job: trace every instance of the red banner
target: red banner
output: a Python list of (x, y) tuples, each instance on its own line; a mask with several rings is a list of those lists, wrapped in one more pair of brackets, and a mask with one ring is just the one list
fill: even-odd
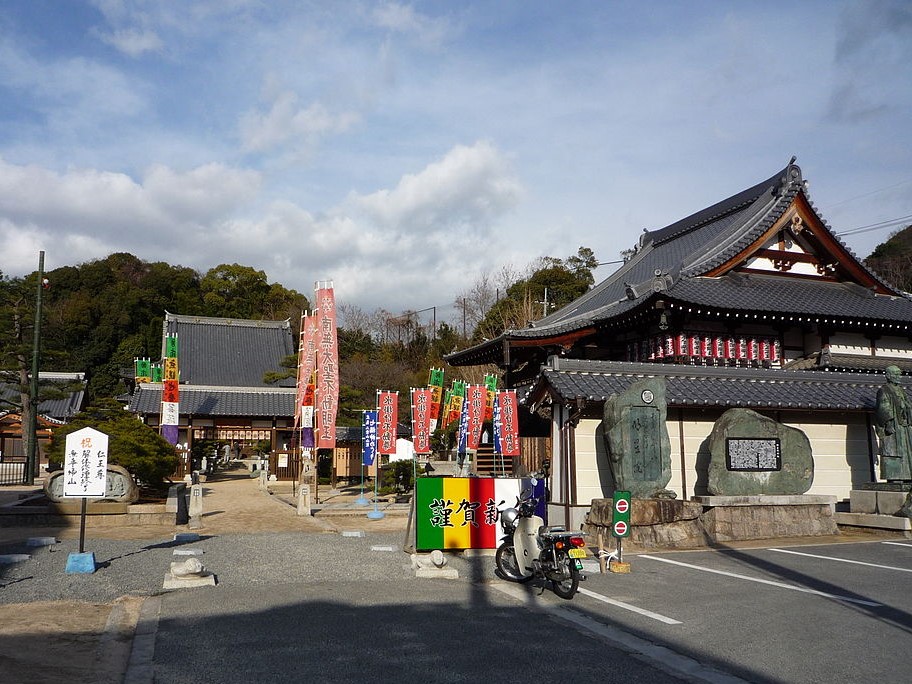
[(431, 450), (430, 445), (433, 394), (431, 388), (419, 388), (411, 390), (412, 428), (412, 434), (415, 454), (429, 454)]
[(397, 424), (398, 420), (398, 392), (378, 391), (377, 398), (378, 421), (377, 426), (377, 453), (381, 455), (391, 455), (396, 453)]
[(317, 418), (317, 448), (334, 448), (336, 443), (335, 434), (335, 423), (338, 405), (339, 390), (338, 385), (338, 351), (334, 292), (331, 286), (322, 286), (318, 283), (316, 294), (317, 315), (316, 356), (316, 368), (317, 372), (315, 413)]
[(469, 450), (478, 450), (481, 431), (485, 415), (486, 397), (486, 387), (483, 385), (468, 385), (466, 389), (467, 413), (467, 439), (466, 448)]
[(164, 380), (163, 385), (162, 402), (178, 403), (179, 389), (177, 380)]

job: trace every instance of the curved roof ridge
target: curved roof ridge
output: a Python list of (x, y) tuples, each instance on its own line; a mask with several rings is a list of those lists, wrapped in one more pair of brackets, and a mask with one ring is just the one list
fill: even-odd
[(650, 240), (658, 244), (674, 238), (681, 234), (695, 229), (703, 225), (751, 204), (767, 191), (780, 186), (784, 180), (788, 179), (790, 167), (799, 168), (794, 165), (795, 157), (793, 157), (788, 165), (766, 180), (697, 212), (655, 231), (647, 231), (641, 240)]

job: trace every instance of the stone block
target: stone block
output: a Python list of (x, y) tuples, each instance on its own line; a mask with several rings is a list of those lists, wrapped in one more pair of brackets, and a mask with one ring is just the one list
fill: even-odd
[(860, 513), (873, 514), (877, 512), (877, 491), (855, 490), (850, 490), (850, 511), (854, 513)]
[(877, 502), (877, 510), (873, 512), (885, 515), (896, 515), (902, 507), (906, 498), (906, 492), (884, 491), (875, 491)]
[(27, 539), (26, 544), (27, 547), (35, 547), (52, 546), (58, 543), (56, 537), (31, 537)]

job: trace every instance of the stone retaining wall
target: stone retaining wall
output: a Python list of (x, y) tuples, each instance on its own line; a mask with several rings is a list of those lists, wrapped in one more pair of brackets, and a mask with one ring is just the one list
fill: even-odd
[[(697, 548), (739, 541), (785, 537), (811, 537), (838, 534), (834, 513), (835, 497), (807, 496), (773, 497), (750, 496), (746, 497), (697, 497), (691, 501), (655, 499), (633, 499), (631, 509), (631, 536), (624, 540), (625, 547), (637, 549), (668, 548)], [(605, 547), (613, 546), (611, 530), (613, 503), (611, 499), (593, 499), (585, 528), (591, 535), (594, 543), (600, 533)]]

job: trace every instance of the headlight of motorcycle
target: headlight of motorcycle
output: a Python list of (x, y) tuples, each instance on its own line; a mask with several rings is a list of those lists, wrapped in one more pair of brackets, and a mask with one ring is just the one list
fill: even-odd
[(519, 512), (514, 508), (506, 508), (501, 513), (501, 523), (504, 528), (512, 528), (514, 527), (519, 516)]

